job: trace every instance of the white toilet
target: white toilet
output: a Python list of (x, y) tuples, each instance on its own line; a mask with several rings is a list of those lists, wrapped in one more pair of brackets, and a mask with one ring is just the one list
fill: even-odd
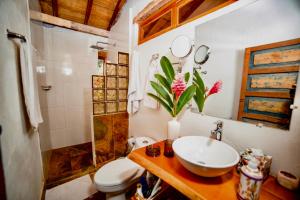
[[(125, 195), (126, 189), (130, 187), (133, 184), (137, 182), (145, 170), (144, 168), (143, 168), (126, 157), (127, 158), (121, 158), (110, 162), (106, 164), (97, 171), (94, 177), (94, 182), (96, 186), (97, 190), (106, 193), (106, 200), (126, 200)], [(136, 137), (134, 143), (133, 150), (155, 143), (154, 139), (147, 137)]]

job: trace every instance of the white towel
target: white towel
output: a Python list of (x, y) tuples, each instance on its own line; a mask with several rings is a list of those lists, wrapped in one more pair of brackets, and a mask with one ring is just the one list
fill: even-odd
[(41, 115), (40, 106), (37, 87), (37, 83), (36, 76), (33, 70), (31, 58), (31, 49), (29, 45), (25, 42), (18, 42), (18, 44), (20, 52), (20, 57), (21, 71), (23, 90), (24, 98), (28, 116), (32, 127), (36, 129), (38, 128), (38, 124), (43, 122), (42, 116)]
[(140, 102), (143, 98), (143, 94), (140, 82), (139, 73), (139, 52), (135, 51), (133, 51), (131, 59), (130, 69), (131, 67), (129, 79), (128, 96), (128, 104), (127, 109), (128, 113), (134, 114), (135, 113), (139, 110), (140, 104)]
[(148, 68), (148, 71), (146, 79), (145, 92), (144, 100), (143, 102), (144, 106), (153, 109), (159, 109), (159, 103), (147, 94), (148, 93), (156, 94), (155, 90), (152, 87), (150, 81), (154, 81), (157, 82), (154, 76), (155, 74), (159, 73), (158, 67), (158, 63), (157, 58), (156, 60), (152, 60), (151, 59), (150, 64)]

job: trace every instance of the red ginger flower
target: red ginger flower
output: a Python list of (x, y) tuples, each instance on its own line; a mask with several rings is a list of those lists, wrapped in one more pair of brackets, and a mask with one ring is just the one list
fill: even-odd
[(221, 90), (222, 86), (222, 81), (220, 80), (216, 82), (213, 86), (208, 93), (207, 97), (208, 96), (209, 96), (213, 94), (217, 93)]
[(183, 79), (183, 75), (181, 74), (177, 74), (179, 75), (176, 75), (175, 79), (172, 84), (171, 88), (173, 93), (175, 93), (175, 96), (177, 100), (182, 94), (185, 90), (186, 89), (186, 85)]

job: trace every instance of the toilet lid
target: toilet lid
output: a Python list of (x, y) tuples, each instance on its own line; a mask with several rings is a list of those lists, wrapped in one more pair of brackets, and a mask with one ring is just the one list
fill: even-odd
[(128, 159), (124, 158), (121, 159), (118, 159), (110, 162), (106, 164), (101, 168), (99, 169), (95, 175), (94, 179), (95, 183), (104, 186), (114, 186), (118, 185), (123, 184), (135, 177), (139, 171), (144, 169), (132, 161)]

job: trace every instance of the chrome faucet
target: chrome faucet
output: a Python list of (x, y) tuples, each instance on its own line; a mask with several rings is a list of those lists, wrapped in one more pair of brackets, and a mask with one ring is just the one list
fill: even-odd
[(216, 122), (215, 123), (217, 126), (215, 130), (211, 131), (211, 138), (221, 141), (222, 139), (223, 123), (223, 121), (219, 120)]

